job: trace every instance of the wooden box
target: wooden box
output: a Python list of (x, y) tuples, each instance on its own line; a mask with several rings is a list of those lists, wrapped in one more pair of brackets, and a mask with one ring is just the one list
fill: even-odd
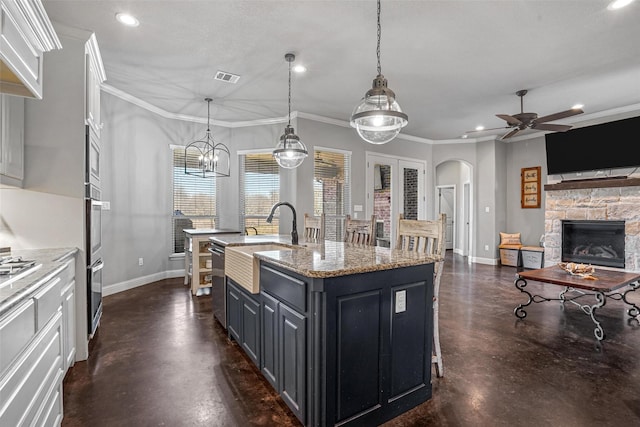
[(543, 267), (544, 254), (544, 247), (528, 246), (524, 246), (520, 249), (521, 253), (522, 265), (525, 268), (534, 269), (538, 269)]

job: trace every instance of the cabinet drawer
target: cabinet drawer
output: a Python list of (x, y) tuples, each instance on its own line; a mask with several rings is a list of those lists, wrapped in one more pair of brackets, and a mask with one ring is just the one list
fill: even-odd
[[(66, 262), (65, 268), (57, 275), (61, 280), (61, 287), (66, 288), (69, 283), (75, 280), (75, 259), (71, 259)], [(64, 292), (64, 289), (61, 291)]]
[(27, 345), (35, 335), (36, 331), (35, 310), (35, 305), (33, 300), (29, 299), (12, 311), (0, 319), (0, 379), (2, 378), (2, 374), (12, 361)]
[(306, 312), (306, 282), (286, 274), (261, 263), (260, 270), (260, 284), (261, 288), (277, 298), (291, 305), (302, 312)]
[(60, 276), (57, 276), (43, 286), (43, 288), (34, 295), (34, 299), (36, 307), (36, 321), (37, 329), (39, 330), (45, 326), (48, 321), (52, 318), (59, 309), (62, 301), (61, 294), (62, 282)]
[(25, 352), (18, 362), (8, 373), (6, 380), (2, 380), (0, 387), (0, 402), (5, 403), (0, 409), (0, 426), (8, 426), (29, 425), (43, 404), (47, 393), (56, 382), (60, 382), (61, 378), (62, 355), (61, 348), (61, 312), (52, 320), (34, 342)]

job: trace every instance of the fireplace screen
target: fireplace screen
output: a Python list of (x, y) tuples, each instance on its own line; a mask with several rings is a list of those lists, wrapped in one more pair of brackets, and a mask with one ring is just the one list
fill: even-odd
[(562, 261), (583, 263), (604, 266), (625, 268), (625, 221), (590, 221), (564, 220), (562, 224)]

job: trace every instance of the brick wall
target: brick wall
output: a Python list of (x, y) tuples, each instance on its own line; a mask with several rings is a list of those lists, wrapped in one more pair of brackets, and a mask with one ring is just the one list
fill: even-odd
[(561, 220), (625, 220), (625, 270), (632, 271), (640, 271), (640, 187), (635, 187), (600, 188), (573, 190), (555, 190), (546, 192), (545, 215), (545, 266), (554, 265), (561, 261)]
[(378, 221), (384, 221), (384, 237), (390, 237), (391, 229), (391, 173), (390, 166), (386, 165), (380, 165), (381, 173), (382, 190), (374, 190), (374, 213), (376, 216)]
[(418, 220), (418, 169), (410, 169), (406, 168), (404, 171), (404, 218)]

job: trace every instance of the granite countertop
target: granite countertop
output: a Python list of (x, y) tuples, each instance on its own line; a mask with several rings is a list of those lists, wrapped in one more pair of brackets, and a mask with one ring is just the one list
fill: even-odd
[(52, 277), (59, 273), (64, 267), (64, 262), (77, 253), (78, 248), (51, 248), (47, 249), (38, 249), (12, 250), (11, 256), (20, 256), (25, 260), (36, 260), (37, 269), (24, 277), (12, 282), (0, 286), (0, 316), (24, 300), (28, 298)]
[(253, 254), (256, 258), (285, 268), (289, 270), (307, 277), (322, 278), (342, 276), (432, 263), (437, 262), (440, 258), (418, 253), (375, 246), (367, 246), (326, 240), (321, 242), (300, 242), (299, 246), (291, 246), (291, 238), (287, 235), (255, 235), (251, 236), (218, 236), (209, 238), (215, 243), (228, 247), (258, 244), (279, 243), (287, 246), (280, 250), (258, 251)]

